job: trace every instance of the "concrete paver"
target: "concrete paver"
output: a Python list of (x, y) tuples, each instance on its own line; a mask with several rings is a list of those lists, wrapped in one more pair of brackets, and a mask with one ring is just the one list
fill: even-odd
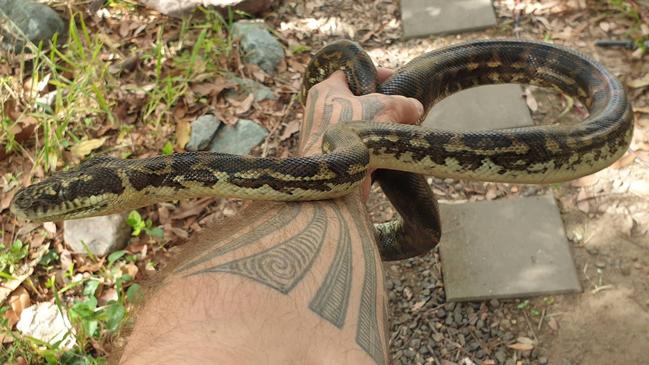
[(523, 93), (520, 85), (508, 84), (501, 85), (489, 85), (467, 89), (446, 98), (441, 101), (432, 108), (423, 123), (425, 127), (449, 130), (478, 130), (525, 126), (533, 124), (527, 105), (522, 97)]
[(496, 24), (495, 14), (490, 0), (401, 0), (401, 9), (404, 38), (408, 38), (445, 33), (455, 33), (485, 28)]
[(447, 301), (477, 300), (492, 298), (524, 297), (537, 295), (576, 292), (581, 290), (560, 215), (552, 194), (542, 196), (460, 204), (442, 204), (440, 208), (442, 219), (442, 238), (440, 250)]

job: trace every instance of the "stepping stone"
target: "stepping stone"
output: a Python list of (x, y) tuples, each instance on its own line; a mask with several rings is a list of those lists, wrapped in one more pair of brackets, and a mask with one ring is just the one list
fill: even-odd
[(451, 130), (480, 130), (527, 126), (533, 124), (527, 105), (524, 100), (521, 86), (513, 84), (502, 84), (500, 85), (489, 85), (467, 89), (443, 99), (431, 109), (423, 123), (428, 128)]
[(456, 33), (480, 29), (492, 26), (496, 24), (495, 14), (490, 0), (401, 0), (401, 9), (404, 38), (410, 38), (445, 33)]
[(553, 196), (549, 194), (542, 196), (460, 204), (442, 204), (440, 208), (443, 230), (440, 251), (447, 301), (462, 301), (520, 297), (576, 292), (581, 290), (561, 218)]

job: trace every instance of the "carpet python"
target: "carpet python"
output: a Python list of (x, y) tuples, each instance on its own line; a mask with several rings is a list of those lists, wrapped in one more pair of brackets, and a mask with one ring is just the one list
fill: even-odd
[(378, 84), (374, 65), (368, 55), (354, 42), (343, 40), (329, 44), (316, 53), (307, 68), (302, 94), (336, 70), (344, 69), (350, 89), (357, 95), (374, 92), (417, 98), (427, 110), (441, 99), (461, 90), (481, 85), (505, 83), (529, 84), (553, 88), (578, 99), (589, 110), (589, 116), (579, 123), (568, 125), (557, 124), (493, 130), (457, 132), (390, 123), (351, 121), (334, 125), (324, 135), (321, 155), (304, 157), (264, 158), (205, 152), (191, 152), (129, 160), (105, 156), (90, 159), (69, 170), (57, 173), (17, 192), (10, 209), (16, 216), (35, 221), (70, 219), (107, 214), (137, 208), (158, 202), (196, 197), (213, 196), (260, 200), (297, 201), (331, 199), (348, 194), (360, 185), (370, 168), (378, 169), (374, 175), (404, 220), (377, 225), (376, 233), (383, 259), (394, 260), (426, 252), (436, 244), (441, 234), (436, 202), (423, 176), (498, 182), (543, 184), (565, 181), (593, 173), (608, 166), (624, 154), (630, 144), (633, 129), (632, 112), (624, 90), (617, 78), (593, 59), (566, 47), (533, 41), (509, 40), (480, 40), (450, 46), (421, 55), (399, 69), (383, 83)]

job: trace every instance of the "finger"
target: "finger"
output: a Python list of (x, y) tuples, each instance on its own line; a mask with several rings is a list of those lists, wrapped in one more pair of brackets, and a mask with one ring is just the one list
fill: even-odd
[(393, 122), (405, 124), (416, 124), (422, 118), (424, 109), (422, 104), (417, 99), (404, 97), (405, 96), (386, 96), (387, 100), (386, 105), (382, 112), (381, 112), (375, 116), (374, 120), (380, 122)]
[(344, 91), (343, 94), (353, 95), (348, 85), (346, 77), (344, 71), (338, 70), (333, 73), (325, 80), (321, 84), (324, 86), (334, 88), (338, 91)]
[(388, 78), (394, 74), (394, 71), (390, 69), (382, 67), (378, 67), (377, 70), (377, 76), (379, 83), (382, 83)]

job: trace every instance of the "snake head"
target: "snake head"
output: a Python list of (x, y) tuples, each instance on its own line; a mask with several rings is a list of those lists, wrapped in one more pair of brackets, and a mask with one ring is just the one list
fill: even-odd
[(118, 159), (110, 157), (99, 157), (87, 161), (72, 170), (57, 173), (52, 176), (18, 191), (13, 200), (10, 209), (13, 214), (20, 218), (38, 222), (82, 218), (110, 213), (107, 208), (118, 206), (119, 197), (124, 189), (122, 182), (115, 169), (109, 166)]

